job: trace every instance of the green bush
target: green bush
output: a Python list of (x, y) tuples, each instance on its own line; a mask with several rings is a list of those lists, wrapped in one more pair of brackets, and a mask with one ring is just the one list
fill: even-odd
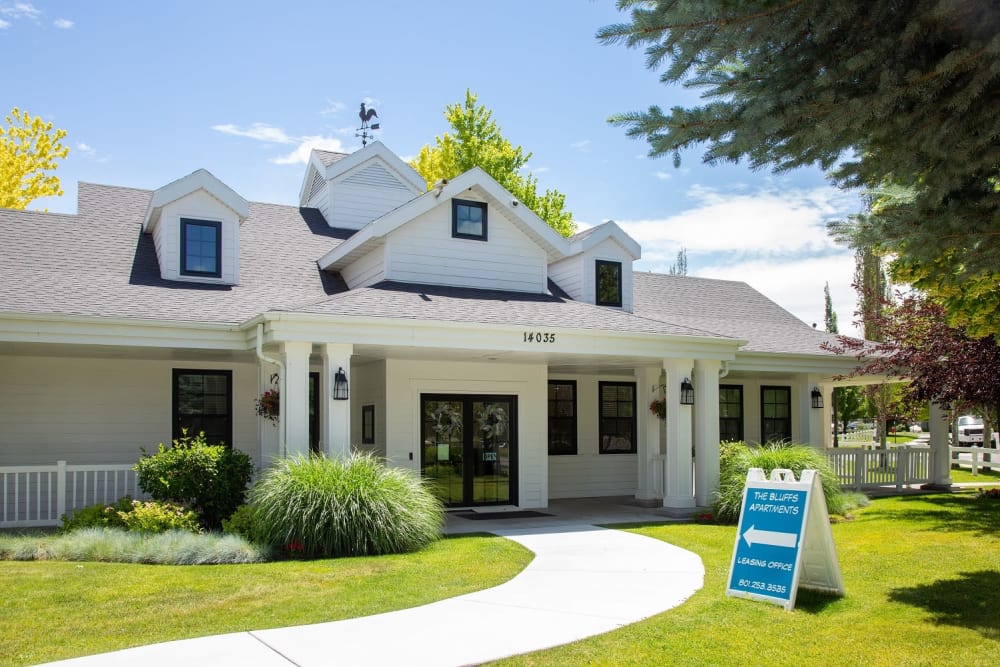
[(793, 471), (797, 480), (804, 469), (816, 469), (819, 475), (830, 514), (843, 514), (857, 506), (859, 499), (854, 495), (845, 495), (841, 490), (839, 481), (823, 452), (806, 445), (784, 444), (772, 444), (754, 448), (741, 442), (727, 442), (720, 445), (720, 486), (713, 509), (717, 521), (725, 523), (738, 523), (747, 473), (752, 468), (762, 468), (768, 477), (773, 469), (787, 469)]
[(260, 542), (260, 524), (255, 507), (246, 504), (240, 506), (236, 510), (229, 518), (222, 521), (222, 529), (223, 533), (237, 535), (251, 542)]
[(197, 533), (202, 531), (198, 514), (185, 506), (163, 501), (146, 501), (132, 500), (130, 508), (126, 511), (117, 511), (118, 515), (126, 529), (132, 531), (158, 533), (170, 530), (180, 530)]
[(267, 471), (250, 493), (250, 504), (256, 509), (261, 537), (267, 544), (308, 557), (372, 555), (413, 551), (423, 547), (439, 537), (444, 517), (442, 504), (413, 471), (388, 466), (370, 454), (355, 454), (345, 459), (330, 459), (323, 457), (283, 459)]
[(119, 515), (119, 512), (129, 512), (132, 507), (132, 500), (130, 496), (125, 496), (112, 505), (102, 504), (97, 504), (73, 510), (71, 513), (63, 514), (61, 518), (62, 522), (60, 532), (65, 533), (84, 528), (120, 528), (126, 525)]
[(197, 511), (206, 529), (218, 529), (223, 519), (228, 518), (245, 499), (246, 489), (253, 473), (253, 463), (246, 453), (220, 445), (208, 445), (203, 432), (192, 438), (185, 432), (183, 436), (173, 441), (173, 446), (168, 449), (161, 442), (157, 453), (143, 456), (135, 467), (139, 487), (157, 500), (184, 504)]

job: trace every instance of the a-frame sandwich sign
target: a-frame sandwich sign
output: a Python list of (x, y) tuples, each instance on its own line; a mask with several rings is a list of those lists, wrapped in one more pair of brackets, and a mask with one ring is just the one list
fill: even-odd
[(787, 611), (794, 608), (797, 591), (800, 587), (841, 595), (845, 592), (831, 532), (825, 498), (819, 476), (815, 470), (804, 470), (797, 482), (791, 470), (775, 469), (768, 480), (762, 469), (754, 468), (748, 472), (744, 492), (741, 514), (726, 593), (730, 596), (751, 598), (782, 605)]

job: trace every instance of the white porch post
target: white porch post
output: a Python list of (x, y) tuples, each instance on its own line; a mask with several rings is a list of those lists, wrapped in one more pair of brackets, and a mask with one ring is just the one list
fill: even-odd
[(949, 487), (953, 484), (950, 476), (951, 464), (951, 456), (948, 431), (949, 421), (949, 413), (941, 405), (931, 401), (929, 411), (930, 441), (930, 487)]
[(836, 426), (833, 421), (834, 407), (834, 388), (830, 385), (820, 385), (820, 389), (823, 396), (824, 407), (823, 409), (822, 432), (823, 436), (821, 441), (823, 449), (831, 449), (833, 444), (833, 430)]
[(665, 360), (663, 364), (665, 372), (666, 396), (666, 455), (664, 463), (664, 491), (663, 506), (667, 508), (683, 509), (696, 507), (693, 487), (692, 466), (692, 411), (690, 405), (679, 405), (681, 381), (691, 376), (692, 360), (685, 360)]
[(640, 368), (637, 374), (639, 404), (637, 404), (639, 429), (639, 436), (637, 453), (638, 481), (636, 499), (640, 501), (647, 501), (662, 497), (662, 479), (663, 467), (660, 446), (661, 420), (648, 409), (652, 401), (661, 397), (660, 383), (662, 369), (658, 367)]
[(716, 360), (695, 360), (693, 381), (695, 393), (694, 419), (695, 467), (695, 497), (698, 507), (707, 507), (712, 504), (713, 493), (718, 490), (720, 461), (719, 442), (719, 374), (721, 363)]
[(805, 374), (801, 376), (804, 384), (798, 394), (798, 398), (796, 402), (798, 406), (799, 438), (803, 444), (808, 444), (815, 448), (824, 448), (824, 440), (822, 423), (826, 415), (825, 409), (812, 408), (812, 389), (819, 386), (820, 377), (815, 374)]
[(341, 368), (348, 377), (350, 389), (351, 377), (351, 368), (350, 363), (353, 352), (353, 344), (325, 344), (322, 349), (323, 367), (321, 375), (321, 403), (326, 407), (322, 412), (322, 448), (326, 455), (331, 458), (348, 456), (351, 452), (351, 400), (333, 400), (333, 384), (335, 375)]
[(282, 351), (285, 370), (284, 394), (282, 400), (281, 425), (284, 429), (286, 455), (291, 456), (299, 454), (305, 456), (309, 454), (308, 386), (309, 360), (312, 344), (308, 342), (294, 341), (282, 342)]

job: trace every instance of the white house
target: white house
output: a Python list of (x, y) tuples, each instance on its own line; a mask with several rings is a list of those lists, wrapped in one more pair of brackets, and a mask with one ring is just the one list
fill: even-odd
[[(633, 272), (641, 247), (612, 222), (563, 239), (478, 167), (429, 189), (416, 172), (379, 142), (351, 154), (312, 151), (297, 207), (250, 202), (201, 169), (154, 191), (80, 183), (77, 215), (0, 210), (0, 467), (48, 463), (125, 464), (188, 427), (248, 452), (260, 467), (281, 456), (318, 451), (331, 455), (367, 449), (436, 480), (445, 501), (451, 506), (495, 505), (542, 509), (555, 498), (621, 496), (679, 509), (707, 506), (717, 485), (720, 439), (791, 440), (823, 446), (830, 437), (832, 379), (854, 364), (819, 347), (829, 337), (800, 321), (745, 283)], [(282, 406), (277, 423), (258, 415), (254, 402), (277, 376)], [(665, 399), (663, 421), (649, 407), (657, 399)], [(348, 399), (334, 396), (338, 380)]]

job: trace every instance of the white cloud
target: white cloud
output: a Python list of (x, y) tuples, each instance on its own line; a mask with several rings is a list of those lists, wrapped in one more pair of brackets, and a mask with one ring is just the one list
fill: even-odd
[(304, 164), (308, 161), (311, 150), (316, 149), (340, 152), (345, 152), (345, 149), (340, 139), (332, 137), (314, 136), (297, 138), (300, 143), (294, 150), (286, 155), (272, 159), (271, 161), (276, 164)]
[(76, 24), (71, 20), (61, 18), (56, 20), (52, 23), (56, 28), (63, 29), (70, 29)]
[(655, 174), (656, 178), (660, 180), (669, 180), (673, 177), (669, 172), (657, 171)]
[(589, 153), (590, 151), (591, 140), (586, 139), (577, 142), (571, 143), (570, 146), (575, 149), (581, 152), (585, 153)]
[(0, 29), (4, 29), (8, 28), (11, 24), (7, 21), (0, 19)]
[(0, 6), (0, 13), (15, 18), (19, 18), (36, 19), (41, 16), (42, 12), (29, 3), (15, 3), (13, 4)]
[(346, 108), (346, 105), (342, 102), (337, 101), (327, 100), (326, 104), (326, 108), (322, 109), (320, 112), (321, 115), (327, 115), (334, 114), (338, 113)]
[(212, 126), (212, 129), (225, 134), (246, 137), (270, 143), (275, 143), (286, 144), (295, 143), (296, 139), (286, 134), (283, 129), (279, 128), (263, 123), (254, 123), (249, 128), (243, 129), (233, 124), (223, 124)]
[(82, 154), (88, 156), (93, 156), (96, 152), (94, 148), (86, 143), (78, 142), (76, 145), (76, 149)]

